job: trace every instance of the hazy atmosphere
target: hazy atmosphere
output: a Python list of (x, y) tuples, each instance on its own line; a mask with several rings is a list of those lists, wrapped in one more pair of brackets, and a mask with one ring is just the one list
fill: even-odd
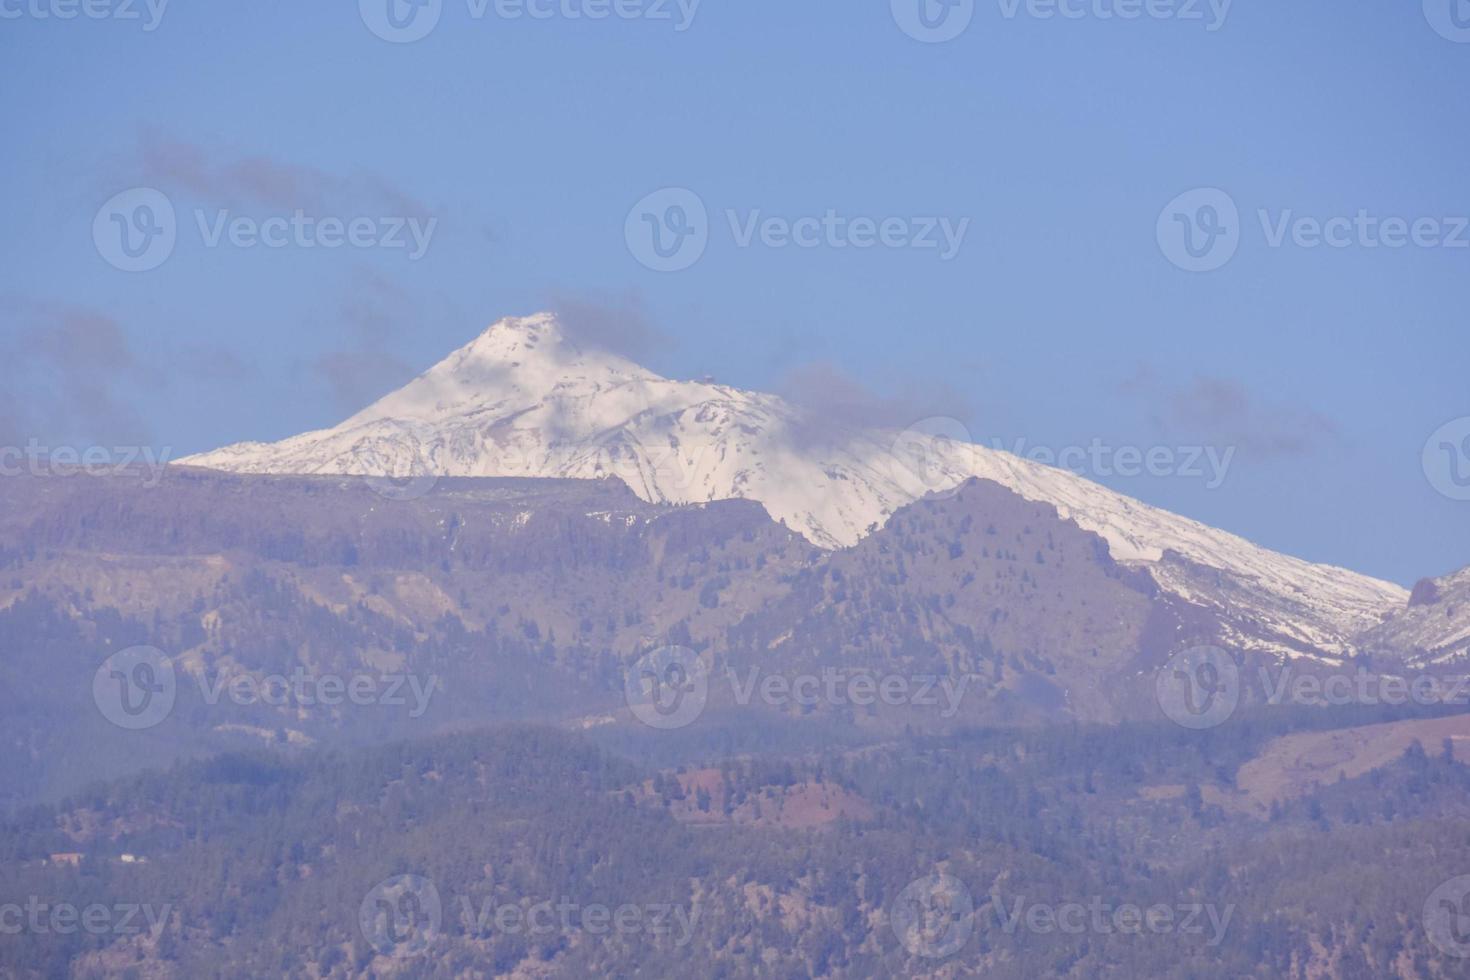
[(1364, 4), (1246, 0), (883, 0), (794, 4), (700, 0), (380, 0), (204, 4), (183, 0), (0, 0), (0, 365), (0, 979), (469, 978), (1452, 980), (1470, 970), (1470, 182), (1470, 0)]
[[(1467, 48), (1440, 35), (1418, 6), (1170, 2), (1127, 19), (1109, 2), (955, 4), (952, 41), (925, 44), (904, 33), (888, 3), (827, 6), (643, 0), (597, 20), (578, 3), (434, 0), (432, 29), (409, 44), (382, 40), (352, 4), (100, 4), (101, 17), (47, 15), (49, 0), (9, 0), (0, 28), (11, 97), (0, 104), (8, 149), (0, 160), (9, 230), (0, 243), (6, 278), (0, 338), (20, 372), (0, 420), (47, 443), (148, 444), (177, 457), (234, 441), (274, 439), (335, 423), (413, 376), (502, 316), (571, 305), (625, 325), (612, 333), (661, 373), (830, 399), (810, 369), (867, 390), (900, 428), (932, 414), (960, 418), (980, 444), (1049, 452), (1090, 445), (1239, 447), (1225, 479), (1129, 477), (1088, 461), (1087, 474), (1132, 495), (1283, 550), (1406, 583), (1458, 567), (1469, 539), (1463, 512), (1423, 480), (1420, 451), (1442, 423), (1464, 416), (1469, 233), (1454, 220), (1470, 212), (1461, 172), (1470, 139), (1457, 93), (1468, 79)], [(121, 272), (98, 256), (90, 227), (105, 201), (132, 187), (156, 187), (174, 204), (179, 230), (171, 257), (147, 274)], [(1186, 274), (1161, 254), (1155, 223), (1172, 198), (1199, 187), (1223, 189), (1242, 215), (1238, 251), (1218, 270)], [(626, 215), (647, 194), (667, 187), (690, 189), (709, 212), (704, 255), (677, 273), (647, 269), (624, 241)], [(234, 245), (219, 220), (289, 218), (299, 209), (312, 218), (436, 221), (421, 248), (408, 230), (368, 247)], [(768, 245), (757, 223), (825, 217), (901, 221), (918, 246)], [(1344, 247), (1295, 236), (1297, 222), (1352, 219)], [(112, 354), (61, 366), (47, 352), (70, 342)], [(1380, 234), (1386, 220), (1441, 222), (1434, 235)], [(964, 229), (955, 243), (925, 221)]]

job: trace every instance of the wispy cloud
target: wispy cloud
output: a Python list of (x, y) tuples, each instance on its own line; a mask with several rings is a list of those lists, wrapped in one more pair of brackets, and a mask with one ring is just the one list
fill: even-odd
[(567, 339), (577, 344), (611, 352), (640, 362), (673, 346), (673, 340), (653, 322), (640, 293), (632, 292), (622, 294), (570, 293), (557, 292), (550, 297), (549, 307), (557, 316)]
[(192, 379), (207, 382), (239, 382), (256, 377), (259, 369), (234, 352), (223, 348), (200, 345), (188, 345), (176, 352), (170, 359), (178, 372)]
[(80, 307), (5, 296), (1, 301), (0, 356), (7, 362), (9, 383), (0, 405), (0, 422), (8, 442), (32, 438), (74, 442), (143, 442), (147, 429), (124, 389), (161, 381), (162, 374), (156, 365), (139, 357), (119, 322), (107, 315)]
[(849, 428), (907, 428), (927, 419), (945, 417), (965, 420), (973, 408), (964, 395), (941, 383), (910, 380), (891, 392), (877, 392), (831, 361), (815, 361), (800, 366), (786, 373), (777, 384), (777, 393), (801, 409), (811, 425), (810, 431), (798, 434), (799, 441), (820, 440), (824, 432)]
[(310, 365), (314, 377), (325, 386), (337, 408), (354, 413), (409, 380), (413, 374), (413, 368), (390, 348), (394, 338), (421, 321), (422, 312), (407, 290), (370, 268), (360, 267), (354, 270), (346, 293), (337, 310), (337, 319), (346, 339), (344, 344), (317, 357)]
[(1124, 393), (1140, 398), (1148, 408), (1152, 420), (1163, 434), (1233, 446), (1259, 457), (1299, 457), (1314, 454), (1340, 438), (1337, 423), (1317, 411), (1285, 401), (1265, 401), (1252, 394), (1241, 381), (1199, 373), (1183, 384), (1173, 383), (1156, 375), (1149, 367), (1143, 366), (1120, 386)]
[(342, 175), (263, 154), (181, 140), (146, 128), (140, 132), (136, 147), (122, 165), (131, 183), (158, 187), (166, 193), (193, 195), (216, 206), (232, 208), (255, 206), (320, 213), (367, 209), (392, 216), (431, 216), (433, 210), (387, 178), (369, 173)]

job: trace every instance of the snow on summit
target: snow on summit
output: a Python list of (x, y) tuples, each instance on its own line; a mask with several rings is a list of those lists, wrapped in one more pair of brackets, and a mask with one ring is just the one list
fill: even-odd
[(626, 359), (571, 342), (552, 314), (502, 319), (419, 377), (331, 429), (306, 433), (275, 443), (242, 443), (179, 460), (182, 464), (248, 473), (600, 479), (615, 475), (650, 502), (690, 503), (729, 498), (749, 498), (820, 547), (850, 547), (904, 505), (973, 477), (994, 480), (1026, 498), (1053, 504), (1062, 515), (1103, 536), (1117, 561), (1148, 566), (1161, 587), (1191, 602), (1227, 609), (1275, 637), (1263, 646), (1281, 653), (1317, 651), (1332, 657), (1349, 653), (1349, 639), (1408, 601), (1404, 588), (1362, 575), (1277, 554), (1238, 537), (1127, 498), (1084, 478), (998, 450), (918, 431), (847, 428), (815, 420), (777, 396), (710, 383), (668, 380)]

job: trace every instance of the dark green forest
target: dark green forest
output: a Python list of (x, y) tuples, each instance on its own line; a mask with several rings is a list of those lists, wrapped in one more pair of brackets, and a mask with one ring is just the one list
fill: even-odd
[[(511, 726), (363, 749), (232, 753), (196, 759), (11, 813), (0, 832), (0, 903), (145, 908), (142, 931), (30, 928), (0, 937), (0, 971), (19, 977), (495, 976), (954, 977), (1457, 977), (1467, 965), (1429, 941), (1422, 915), (1435, 885), (1470, 869), (1470, 773), (1445, 746), (1414, 744), (1401, 757), (1358, 778), (1339, 778), (1252, 815), (1229, 803), (1238, 768), (1277, 736), (1416, 717), (1401, 709), (1293, 710), (1256, 714), (1204, 734), (1157, 724), (973, 730), (815, 752), (766, 751), (663, 770), (554, 728)], [(942, 957), (907, 945), (893, 919), (908, 887), (936, 873), (962, 883), (971, 903), (963, 945)], [(1130, 932), (1105, 916), (1075, 933), (1023, 912), (1077, 906), (1179, 909), (1173, 929)], [(431, 883), (438, 914), (417, 894), (413, 913), (384, 934), (363, 926), (362, 905), (400, 875)], [(839, 794), (864, 808), (794, 829), (768, 817), (801, 794)], [(626, 914), (621, 932), (600, 919), (599, 909)], [(52, 856), (81, 853), (75, 868)]]

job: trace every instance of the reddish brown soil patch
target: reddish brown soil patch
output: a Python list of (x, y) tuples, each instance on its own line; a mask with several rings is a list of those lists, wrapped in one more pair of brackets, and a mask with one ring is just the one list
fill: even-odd
[[(809, 780), (789, 786), (765, 786), (745, 793), (741, 799), (726, 800), (730, 791), (719, 769), (702, 769), (675, 775), (684, 798), (669, 801), (670, 814), (682, 822), (699, 825), (729, 824), (788, 829), (815, 828), (831, 824), (840, 819), (863, 821), (873, 818), (873, 808), (866, 800), (834, 783)], [(655, 795), (651, 781), (641, 786), (641, 796), (647, 800)]]
[(1330, 731), (1286, 735), (1269, 742), (1259, 756), (1240, 767), (1236, 782), (1251, 811), (1267, 813), (1271, 803), (1303, 795), (1320, 785), (1338, 780), (1340, 774), (1352, 779), (1398, 760), (1416, 739), (1429, 753), (1437, 753), (1445, 738), (1452, 741), (1456, 761), (1470, 762), (1470, 714), (1437, 719), (1405, 721)]

